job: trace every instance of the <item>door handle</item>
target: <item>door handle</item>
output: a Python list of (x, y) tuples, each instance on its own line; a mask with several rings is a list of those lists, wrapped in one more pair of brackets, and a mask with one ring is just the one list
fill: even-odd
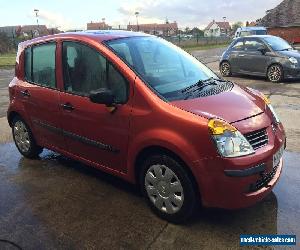
[(24, 90), (19, 93), (21, 93), (23, 97), (30, 97), (30, 92), (28, 90)]
[(73, 105), (69, 103), (66, 103), (61, 105), (64, 110), (73, 111), (75, 109)]
[(244, 57), (246, 55), (243, 54), (239, 54), (239, 57)]

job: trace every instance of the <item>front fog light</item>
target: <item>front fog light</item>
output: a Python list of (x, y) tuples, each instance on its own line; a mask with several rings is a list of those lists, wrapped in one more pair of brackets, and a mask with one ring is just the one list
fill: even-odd
[(217, 119), (211, 119), (208, 125), (213, 138), (216, 144), (218, 150), (220, 154), (224, 157), (230, 158), (243, 156), (252, 154), (255, 152), (252, 147), (246, 139), (236, 128), (224, 121)]

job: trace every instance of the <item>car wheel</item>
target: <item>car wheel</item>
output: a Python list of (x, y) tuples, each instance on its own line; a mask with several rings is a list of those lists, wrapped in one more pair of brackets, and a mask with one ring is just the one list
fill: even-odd
[(12, 132), (14, 141), (17, 148), (22, 155), (28, 158), (37, 158), (40, 153), (41, 153), (43, 149), (39, 146), (36, 143), (34, 139), (31, 131), (27, 124), (19, 117), (17, 117), (13, 119), (12, 126)]
[(230, 63), (226, 61), (225, 61), (221, 63), (220, 68), (220, 72), (222, 76), (227, 77), (232, 75)]
[(146, 160), (143, 164), (140, 179), (141, 188), (152, 210), (161, 218), (173, 223), (182, 223), (189, 219), (193, 214), (198, 203), (198, 196), (192, 181), (183, 167), (178, 161), (167, 155), (153, 155)]
[(272, 65), (268, 68), (267, 75), (268, 80), (272, 82), (277, 83), (281, 81), (282, 81), (284, 73), (283, 74), (283, 70), (281, 66), (277, 64), (273, 64), (275, 65)]

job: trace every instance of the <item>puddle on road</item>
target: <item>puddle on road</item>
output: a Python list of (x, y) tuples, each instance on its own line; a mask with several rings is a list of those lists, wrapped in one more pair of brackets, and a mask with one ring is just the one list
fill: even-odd
[[(60, 243), (65, 242), (67, 247), (71, 247), (75, 240), (81, 241), (83, 249), (86, 242), (95, 242), (95, 231), (109, 235), (110, 243), (115, 236), (115, 247), (122, 245), (121, 239), (134, 248), (146, 243), (150, 233), (157, 234), (157, 228), (163, 228), (165, 223), (153, 215), (147, 207), (144, 201), (128, 185), (117, 178), (108, 176), (50, 151), (45, 150), (38, 161), (22, 158), (12, 142), (7, 144), (0, 144), (0, 201), (0, 238), (9, 234), (15, 234), (15, 227), (22, 228), (22, 236), (18, 235), (23, 241), (23, 245), (32, 246), (26, 239), (36, 240), (37, 235), (43, 239), (44, 243), (52, 241), (52, 247), (58, 247), (53, 243), (59, 235), (69, 234), (68, 238), (60, 238)], [(212, 246), (238, 248), (238, 238), (240, 234), (295, 234), (300, 238), (300, 170), (300, 154), (293, 152), (284, 152), (284, 167), (280, 180), (272, 193), (262, 202), (250, 208), (237, 211), (227, 211), (215, 209), (203, 209), (191, 224), (180, 226), (168, 224), (154, 244), (153, 248), (198, 248), (206, 246)], [(134, 236), (124, 240), (124, 235), (138, 235), (139, 240)], [(104, 244), (102, 240), (95, 245)]]

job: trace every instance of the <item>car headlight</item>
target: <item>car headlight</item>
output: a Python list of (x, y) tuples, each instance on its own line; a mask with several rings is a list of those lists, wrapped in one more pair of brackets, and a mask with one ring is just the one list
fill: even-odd
[(255, 152), (250, 144), (247, 140), (235, 127), (224, 121), (219, 119), (210, 119), (208, 125), (209, 129), (212, 136), (216, 144), (218, 150), (222, 157), (231, 158), (249, 155), (255, 153)]
[(290, 57), (289, 60), (292, 64), (297, 64), (298, 62), (296, 58), (294, 57)]
[(280, 123), (280, 121), (279, 117), (275, 111), (272, 105), (271, 104), (270, 100), (262, 93), (261, 92), (262, 98), (265, 101), (266, 105), (270, 110), (272, 114), (274, 120), (276, 124)]

